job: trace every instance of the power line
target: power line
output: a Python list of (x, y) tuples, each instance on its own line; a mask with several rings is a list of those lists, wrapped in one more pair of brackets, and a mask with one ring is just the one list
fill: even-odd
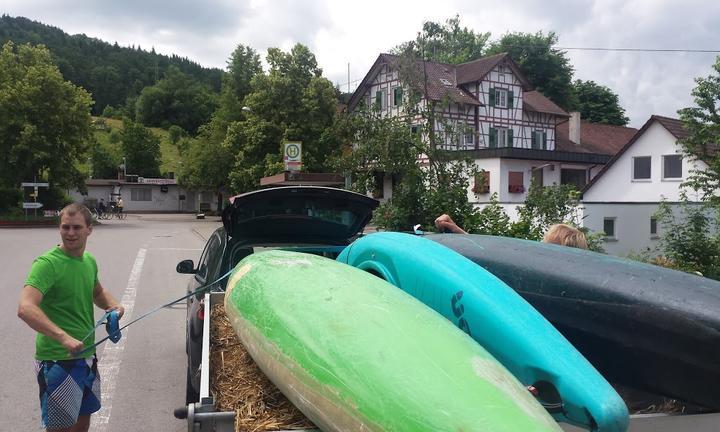
[(720, 53), (720, 50), (687, 49), (662, 49), (640, 48), (612, 48), (590, 47), (555, 47), (556, 49), (567, 50), (596, 51), (610, 51), (633, 52), (675, 52), (698, 53)]

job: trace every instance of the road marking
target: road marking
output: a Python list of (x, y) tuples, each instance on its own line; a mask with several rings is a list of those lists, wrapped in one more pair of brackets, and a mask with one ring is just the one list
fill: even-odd
[[(108, 425), (112, 409), (112, 402), (125, 344), (128, 338), (129, 328), (125, 328), (122, 337), (117, 344), (105, 344), (99, 363), (99, 369), (101, 380), (102, 408), (92, 416), (90, 429), (95, 432), (104, 432)], [(144, 247), (139, 249), (136, 259), (132, 268), (126, 288), (121, 301), (125, 309), (123, 321), (127, 322), (131, 321), (140, 277), (147, 250), (148, 249)]]
[(158, 248), (149, 248), (149, 250), (158, 250), (177, 251), (200, 251), (203, 249), (201, 248), (173, 248), (165, 247), (167, 248), (160, 247)]

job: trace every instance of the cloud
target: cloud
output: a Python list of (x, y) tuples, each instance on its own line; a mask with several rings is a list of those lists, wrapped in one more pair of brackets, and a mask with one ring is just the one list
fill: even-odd
[[(425, 21), (443, 22), (459, 13), (462, 25), (479, 32), (491, 32), (491, 39), (497, 39), (508, 32), (556, 31), (561, 47), (613, 47), (717, 49), (717, 30), (720, 26), (720, 2), (705, 0), (518, 0), (511, 2), (504, 0), (452, 0), (441, 2), (436, 0), (396, 1), (365, 0), (351, 3), (328, 0), (280, 0), (138, 1), (111, 2), (52, 0), (4, 0), (2, 12), (14, 16), (23, 16), (58, 27), (71, 34), (80, 33), (125, 46), (132, 45), (189, 58), (203, 65), (224, 68), (228, 58), (238, 44), (252, 47), (264, 58), (267, 48), (275, 46), (288, 51), (296, 42), (306, 44), (315, 55), (327, 78), (347, 89), (349, 63), (351, 90), (361, 80), (378, 55), (405, 41), (413, 40)], [(568, 51), (577, 78), (606, 85), (619, 94), (621, 105), (626, 108), (633, 126), (639, 126), (652, 114), (675, 116), (675, 110), (693, 104), (690, 95), (696, 77), (710, 75), (716, 54)]]

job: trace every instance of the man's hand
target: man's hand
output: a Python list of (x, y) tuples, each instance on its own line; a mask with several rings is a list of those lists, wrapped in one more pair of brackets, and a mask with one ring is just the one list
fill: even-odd
[(105, 311), (106, 313), (112, 311), (112, 310), (116, 310), (118, 314), (118, 318), (121, 319), (124, 314), (125, 310), (123, 306), (120, 304), (119, 304), (115, 306), (107, 309)]
[(60, 342), (63, 346), (72, 355), (80, 351), (84, 348), (84, 343), (66, 334), (60, 339)]

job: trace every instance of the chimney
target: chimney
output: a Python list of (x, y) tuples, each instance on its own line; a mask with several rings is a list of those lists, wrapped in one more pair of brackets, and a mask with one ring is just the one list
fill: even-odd
[(569, 137), (570, 141), (577, 145), (581, 145), (581, 119), (580, 112), (574, 111), (570, 113), (569, 126)]

